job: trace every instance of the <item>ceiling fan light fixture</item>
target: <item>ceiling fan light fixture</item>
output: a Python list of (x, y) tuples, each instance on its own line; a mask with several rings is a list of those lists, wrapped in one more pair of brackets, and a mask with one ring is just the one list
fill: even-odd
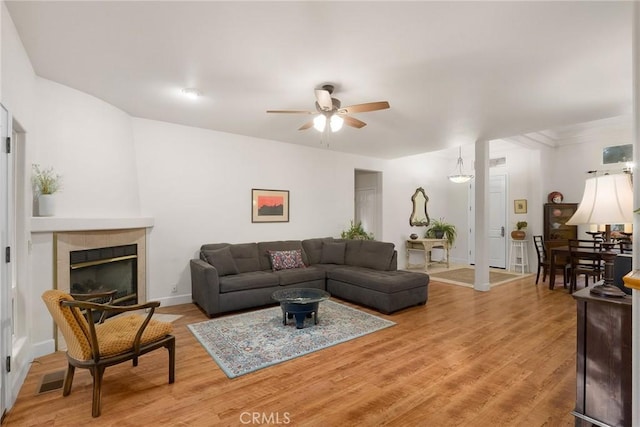
[(195, 100), (202, 96), (202, 92), (197, 89), (193, 88), (185, 88), (181, 91), (184, 96), (185, 96), (190, 99)]
[(322, 132), (324, 131), (326, 124), (326, 117), (322, 114), (321, 114), (314, 118), (313, 122), (313, 126), (317, 131)]
[(457, 160), (457, 168), (456, 173), (448, 176), (449, 180), (454, 183), (465, 183), (469, 181), (473, 178), (473, 175), (463, 173), (463, 160), (461, 154), (461, 147), (459, 147), (459, 156)]
[(330, 125), (332, 132), (336, 132), (340, 130), (343, 127), (344, 119), (340, 116), (333, 114), (330, 120)]

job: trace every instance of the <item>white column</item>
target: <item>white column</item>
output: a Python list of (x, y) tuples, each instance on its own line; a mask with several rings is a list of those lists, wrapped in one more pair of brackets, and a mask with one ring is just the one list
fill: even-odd
[(489, 190), (489, 142), (478, 140), (475, 144), (475, 219), (475, 268), (474, 289), (480, 291), (489, 291), (490, 287), (489, 278), (489, 242), (488, 235), (489, 213), (489, 202), (488, 198)]
[[(638, 76), (640, 72), (640, 7), (637, 2), (633, 2), (633, 12), (632, 53), (633, 59), (632, 63), (633, 87), (633, 126), (634, 160), (636, 167), (634, 173), (634, 207), (640, 206), (640, 185), (637, 180), (640, 161), (640, 80)], [(640, 291), (634, 289), (632, 296), (632, 420), (631, 425), (636, 426), (640, 425)], [(635, 235), (633, 241), (633, 269), (640, 269), (640, 216), (636, 214), (634, 218), (634, 225)]]

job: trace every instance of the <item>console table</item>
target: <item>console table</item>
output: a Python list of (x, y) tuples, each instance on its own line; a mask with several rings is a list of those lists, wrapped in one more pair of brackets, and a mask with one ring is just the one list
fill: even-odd
[[(445, 264), (448, 269), (449, 267), (449, 247), (447, 239), (425, 238), (418, 238), (420, 239), (406, 240), (406, 268), (417, 268), (424, 267), (425, 272), (433, 264)], [(442, 261), (431, 261), (431, 250), (437, 246), (442, 246), (445, 251), (445, 259)], [(425, 260), (424, 265), (420, 264), (410, 264), (410, 255), (411, 251), (423, 251)]]
[(630, 296), (619, 298), (605, 298), (592, 295), (588, 287), (573, 294), (577, 302), (577, 355), (576, 374), (577, 384), (575, 410), (571, 413), (576, 417), (575, 426), (631, 426), (632, 382), (631, 368), (632, 362), (632, 304)]

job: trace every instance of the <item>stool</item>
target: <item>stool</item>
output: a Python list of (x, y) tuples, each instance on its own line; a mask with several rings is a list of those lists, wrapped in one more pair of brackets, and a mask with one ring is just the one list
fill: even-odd
[(510, 261), (509, 270), (512, 271), (518, 272), (518, 269), (521, 269), (520, 273), (525, 274), (528, 270), (528, 251), (527, 253), (528, 240), (515, 240), (511, 239), (510, 257)]

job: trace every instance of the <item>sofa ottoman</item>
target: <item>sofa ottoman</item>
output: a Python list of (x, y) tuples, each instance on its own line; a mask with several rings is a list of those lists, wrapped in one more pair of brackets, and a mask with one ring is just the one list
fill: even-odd
[(395, 270), (374, 270), (366, 268), (351, 267), (347, 268), (335, 268), (327, 270), (327, 290), (333, 295), (340, 298), (373, 308), (387, 314), (416, 305), (423, 305), (427, 302), (429, 277), (427, 274)]

